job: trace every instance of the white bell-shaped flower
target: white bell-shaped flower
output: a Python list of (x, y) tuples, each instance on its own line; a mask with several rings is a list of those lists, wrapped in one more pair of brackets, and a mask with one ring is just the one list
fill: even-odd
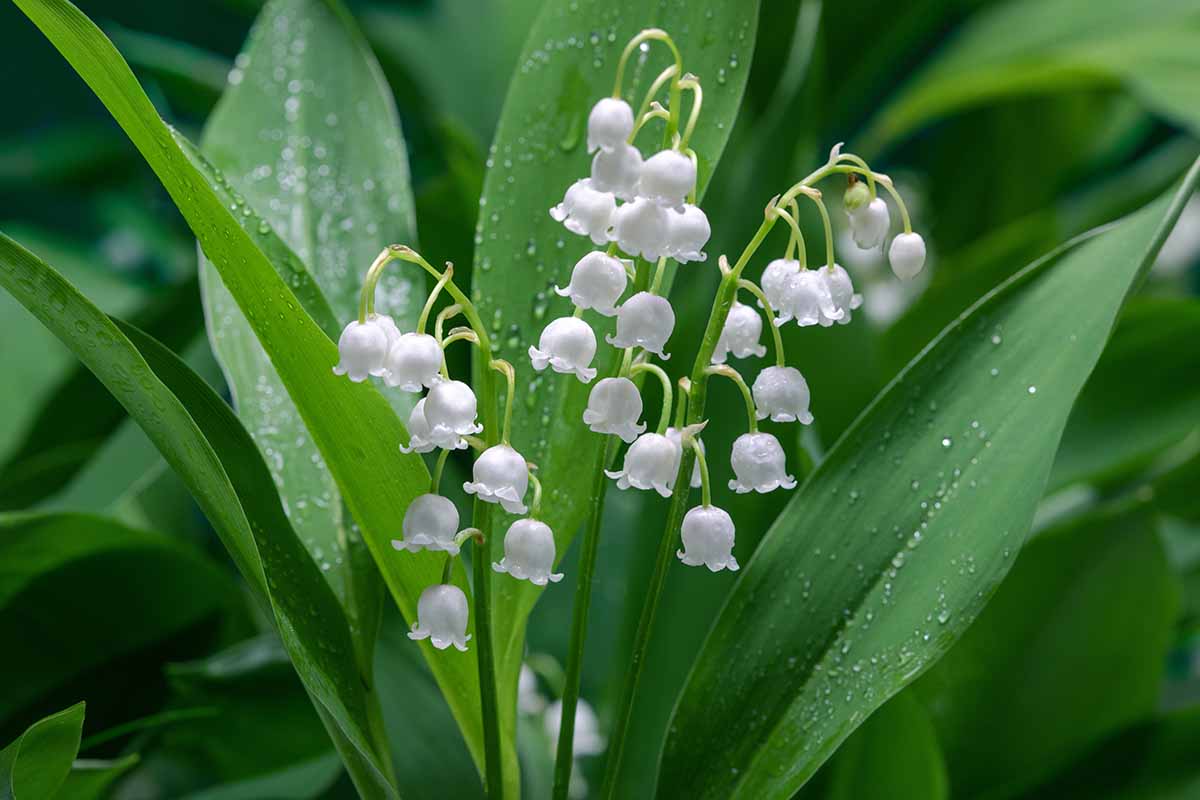
[[(776, 315), (776, 324), (781, 325), (793, 318), (789, 293), (795, 278), (801, 272), (799, 260), (775, 259), (765, 268), (760, 280), (760, 287)], [(757, 305), (762, 306), (761, 300)]]
[(918, 234), (914, 232), (898, 234), (893, 240), (888, 253), (891, 266), (895, 275), (903, 280), (910, 280), (922, 271), (926, 256), (926, 248), (923, 238)]
[(833, 306), (836, 310), (835, 314), (822, 313), (820, 324), (826, 328), (836, 322), (840, 324), (848, 324), (852, 317), (852, 311), (858, 309), (863, 303), (863, 296), (854, 292), (853, 286), (849, 275), (844, 268), (835, 263), (821, 268), (816, 271), (828, 289)]
[(665, 298), (646, 292), (639, 292), (628, 299), (617, 311), (616, 333), (606, 336), (606, 341), (616, 347), (623, 348), (637, 346), (655, 354), (666, 361), (670, 356), (664, 353), (664, 348), (673, 331), (675, 318), (672, 306)]
[(479, 433), (483, 427), (476, 422), (477, 410), (477, 399), (471, 388), (462, 381), (441, 381), (431, 388), (424, 401), (424, 416), (429, 429), (429, 440), (443, 449), (463, 449), (466, 445), (462, 437)]
[(399, 329), (394, 320), (390, 315), (382, 314), (375, 314), (370, 318), (384, 330), (388, 338), (389, 350), (403, 334)]
[(443, 357), (442, 348), (433, 336), (412, 332), (402, 334), (392, 342), (387, 355), (384, 379), (388, 386), (397, 387), (406, 392), (419, 392), (424, 387), (431, 387), (441, 380), (440, 371)]
[(444, 551), (456, 556), (460, 550), (455, 540), (458, 531), (459, 515), (456, 507), (449, 499), (432, 493), (427, 493), (414, 499), (406, 511), (402, 525), (403, 540), (391, 540), (394, 549), (415, 552), (425, 549), (432, 551)]
[(754, 491), (765, 494), (777, 488), (792, 489), (797, 485), (795, 479), (786, 473), (786, 461), (783, 449), (776, 437), (767, 433), (756, 432), (740, 435), (732, 445), (731, 464), (736, 478), (729, 480), (729, 487), (739, 493)]
[(622, 143), (609, 148), (602, 148), (593, 159), (591, 173), (592, 187), (599, 191), (610, 192), (622, 200), (632, 200), (638, 195), (638, 184), (643, 164), (642, 156), (639, 150), (631, 144)]
[[(423, 397), (414, 406), (408, 420), (407, 428), (410, 438), (408, 446), (401, 444), (398, 448), (404, 453), (425, 453), (430, 452), (436, 448), (437, 444), (433, 441), (429, 424), (425, 416), (424, 409), (426, 401)], [(458, 449), (465, 448), (468, 444), (460, 439), (460, 445)]]
[(634, 123), (633, 110), (627, 102), (619, 98), (607, 97), (598, 101), (590, 111), (588, 119), (587, 150), (590, 154), (601, 148), (614, 148), (625, 143), (633, 131)]
[(542, 330), (538, 347), (531, 346), (528, 351), (531, 362), (535, 370), (542, 371), (549, 365), (558, 373), (575, 374), (582, 383), (589, 383), (596, 376), (596, 369), (589, 366), (596, 352), (597, 345), (594, 331), (584, 320), (574, 317), (563, 317), (554, 320)]
[(706, 215), (699, 207), (691, 204), (685, 204), (681, 212), (672, 212), (668, 214), (668, 235), (669, 241), (668, 254), (680, 263), (706, 261), (707, 255), (703, 250), (711, 235), (711, 228)]
[(809, 424), (814, 420), (810, 410), (810, 391), (806, 381), (798, 369), (788, 366), (771, 366), (760, 371), (752, 385), (752, 395), (757, 411), (757, 419), (764, 419), (768, 417), (774, 422), (786, 422), (799, 421), (804, 424)]
[(509, 513), (524, 514), (528, 510), (522, 501), (528, 487), (529, 479), (528, 465), (523, 457), (508, 444), (498, 444), (484, 451), (475, 462), (473, 468), (473, 480), (463, 484), (464, 490), (487, 502), (498, 503)]
[(628, 278), (624, 262), (601, 251), (591, 251), (582, 257), (574, 266), (569, 284), (564, 288), (555, 286), (555, 292), (560, 296), (569, 297), (575, 306), (582, 309), (592, 309), (604, 316), (615, 316), (617, 303), (627, 284)]
[(761, 357), (766, 354), (766, 348), (759, 341), (763, 326), (762, 317), (755, 309), (735, 300), (731, 307), (713, 353), (712, 362), (716, 364), (723, 364), (730, 354), (736, 358)]
[(385, 363), (390, 342), (386, 323), (382, 323), (377, 315), (362, 323), (355, 320), (346, 325), (338, 340), (339, 362), (333, 369), (334, 375), (348, 375), (350, 380), (357, 383), (366, 380), (369, 375), (382, 376), (386, 369)]
[(451, 584), (439, 584), (425, 588), (418, 599), (418, 620), (413, 625), (407, 637), (414, 640), (430, 639), (432, 645), (439, 650), (445, 649), (452, 645), (464, 653), (467, 649), (466, 644), (472, 637), (466, 633), (469, 615), (467, 598), (461, 589)]
[(606, 471), (607, 476), (616, 480), (618, 488), (624, 490), (631, 487), (644, 490), (653, 489), (665, 498), (670, 496), (679, 465), (681, 450), (679, 444), (666, 436), (655, 433), (646, 433), (639, 437), (626, 452), (622, 471)]
[[(828, 325), (834, 320), (840, 320), (845, 313), (834, 302), (829, 285), (820, 270), (800, 270), (790, 281), (785, 291), (784, 302), (790, 317), (794, 317), (799, 326)], [(777, 325), (782, 323), (777, 319)]]
[(611, 216), (611, 226), (608, 233), (609, 240), (617, 242), (621, 250), (633, 256), (639, 256), (653, 262), (668, 252), (670, 244), (669, 237), (669, 220), (667, 210), (652, 201), (640, 197), (619, 206)]
[[(699, 461), (695, 459), (690, 480), (690, 484), (691, 488), (700, 488), (702, 485), (702, 474)], [(680, 429), (673, 427), (668, 427), (665, 435), (673, 441), (681, 450), (681, 458), (683, 445)], [(703, 441), (698, 438), (696, 439), (702, 452), (706, 453), (706, 449)]]
[(877, 196), (874, 200), (848, 212), (850, 227), (853, 239), (858, 248), (867, 250), (882, 246), (890, 225), (890, 215), (886, 202)]
[(739, 566), (732, 552), (735, 541), (735, 526), (729, 514), (718, 507), (701, 505), (689, 510), (682, 521), (681, 536), (684, 548), (677, 551), (678, 558), (685, 564), (691, 566), (706, 566), (712, 573), (726, 569), (737, 571)]
[(523, 714), (529, 715), (541, 713), (547, 706), (546, 700), (539, 690), (536, 674), (528, 665), (522, 664), (519, 675), (518, 690), (518, 711)]
[(563, 573), (554, 573), (555, 544), (551, 528), (541, 521), (530, 519), (521, 519), (511, 524), (504, 538), (504, 556), (500, 562), (493, 562), (495, 572), (506, 573), (519, 580), (528, 580), (536, 586), (545, 586), (549, 582), (559, 582), (563, 577)]
[[(605, 750), (605, 741), (600, 731), (598, 718), (589, 703), (579, 697), (576, 708), (572, 744), (573, 756), (577, 757), (597, 755)], [(543, 719), (546, 734), (552, 743), (557, 744), (561, 727), (562, 707), (561, 700), (555, 700), (546, 709)]]
[(551, 217), (560, 222), (572, 233), (590, 237), (596, 245), (608, 242), (608, 231), (611, 225), (616, 205), (614, 196), (610, 193), (600, 191), (593, 187), (590, 179), (582, 179), (569, 186), (562, 202), (550, 209)]
[(646, 159), (642, 167), (639, 189), (639, 195), (662, 206), (681, 209), (688, 195), (695, 187), (697, 175), (695, 164), (689, 157), (675, 150), (663, 150)]
[(643, 410), (642, 398), (635, 384), (626, 377), (611, 377), (602, 379), (594, 386), (589, 396), (587, 409), (583, 412), (582, 420), (596, 433), (617, 435), (628, 444), (645, 431), (646, 425), (638, 422)]

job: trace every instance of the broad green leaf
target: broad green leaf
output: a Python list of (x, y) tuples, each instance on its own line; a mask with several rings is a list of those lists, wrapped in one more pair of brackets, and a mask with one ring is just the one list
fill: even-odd
[[(551, 319), (571, 313), (569, 302), (553, 294), (553, 285), (566, 285), (575, 262), (595, 245), (568, 232), (547, 214), (573, 181), (588, 174), (591, 160), (586, 151), (586, 118), (594, 102), (611, 93), (617, 60), (627, 40), (644, 27), (660, 27), (675, 36), (686, 69), (704, 79), (703, 114), (691, 144), (699, 155), (701, 189), (707, 184), (724, 146), (740, 102), (753, 49), (758, 2), (684, 5), (664, 2), (586, 0), (548, 3), (531, 31), (502, 113), (481, 201), (473, 290), (500, 356), (509, 359), (517, 369), (520, 403), (513, 421), (513, 445), (539, 468), (546, 494), (545, 520), (554, 531), (560, 557), (565, 553), (589, 505), (595, 465), (604, 437), (590, 434), (580, 420), (590, 387), (563, 375), (533, 373), (526, 351)], [(540, 592), (522, 581), (493, 580), (502, 692), (514, 693), (526, 618)], [(649, 84), (670, 62), (665, 46), (655, 45), (645, 57), (631, 60), (623, 94), (636, 105)], [(619, 352), (603, 344), (596, 363), (601, 372), (615, 372)], [(637, 142), (648, 155), (659, 147), (661, 127), (652, 126)], [(598, 338), (612, 325), (597, 325)]]
[[(419, 456), (400, 454), (397, 445), (408, 437), (388, 403), (374, 387), (341, 380), (330, 371), (337, 360), (336, 346), (303, 310), (285, 282), (181, 150), (114, 48), (85, 16), (65, 0), (18, 0), (18, 5), (42, 29), (102, 100), (161, 180), (196, 235), (207, 257), (220, 270), (222, 281), (238, 301), (303, 418), (356, 521), (392, 595), (407, 619), (414, 619), (419, 591), (439, 580), (442, 560), (432, 553), (399, 557), (389, 543), (401, 526), (407, 503), (428, 489), (428, 474)], [(427, 642), (420, 645), (478, 763), (483, 753), (475, 659), (435, 652)]]
[(1200, 353), (1193, 344), (1200, 340), (1200, 302), (1192, 299), (1145, 298), (1131, 303), (1119, 322), (1111, 342), (1085, 386), (1071, 414), (1050, 479), (1051, 490), (1075, 481), (1112, 479), (1186, 437), (1200, 419)]
[(66, 779), (79, 747), (84, 715), (84, 703), (80, 703), (35, 722), (19, 737), (0, 751), (0, 796), (7, 800), (48, 800), (56, 795)]
[(260, 800), (264, 798), (285, 798), (297, 800), (324, 796), (340, 774), (341, 766), (334, 755), (325, 755), (255, 778), (231, 783), (187, 795), (182, 800)]
[(123, 332), (55, 271), (0, 234), (0, 284), (64, 341), (142, 426), (171, 466), (182, 476), (256, 596), (270, 602), (280, 630), (299, 673), (362, 791), (376, 797), (392, 795), (386, 772), (370, 741), (372, 711), (368, 695), (370, 684), (357, 670), (349, 629), (335, 596), (286, 520), (270, 475), (253, 441), (226, 404), (165, 347), (130, 326), (124, 329), (138, 340), (142, 353)]
[[(790, 797), (868, 714), (931, 665), (970, 624), (1020, 549), (1043, 490), (1069, 410), (1096, 362), (1129, 291), (1142, 278), (1200, 178), (1198, 161), (1179, 190), (1057, 258), (1041, 259), (996, 289), (947, 329), (864, 412), (799, 490), (743, 569), (684, 686), (663, 753), (659, 797)], [(1071, 314), (1062, 313), (1063, 298), (1072, 298)]]
[(1137, 3), (1094, 3), (1087, 0), (1013, 0), (972, 17), (921, 71), (879, 111), (861, 139), (864, 150), (873, 151), (898, 141), (924, 124), (969, 107), (1017, 94), (1123, 86), (1146, 105), (1178, 125), (1200, 129), (1200, 81), (1200, 11), (1191, 0), (1149, 0)]
[(827, 800), (888, 800), (892, 798), (921, 798), (925, 800), (946, 800), (950, 795), (945, 761), (928, 714), (910, 692), (902, 692), (873, 713), (843, 744), (828, 765), (830, 772), (828, 790), (823, 796)]
[[(275, 0), (264, 6), (230, 77), (230, 83), (205, 128), (200, 148), (229, 183), (233, 202), (256, 235), (275, 233), (305, 266), (336, 321), (356, 318), (363, 274), (377, 254), (390, 242), (414, 243), (415, 226), (405, 146), (391, 94), (357, 28), (337, 0)], [(333, 476), (257, 336), (211, 263), (201, 267), (209, 332), (241, 418), (265, 456), (292, 524), (346, 608), (368, 670), (381, 600), (379, 580), (352, 520), (348, 518)], [(378, 288), (378, 309), (393, 316), (402, 329), (412, 329), (421, 308), (425, 277), (414, 265), (404, 270), (392, 267)], [(389, 391), (393, 407), (406, 419), (414, 401), (412, 394)], [(327, 334), (336, 338), (342, 325), (321, 325)]]
[(64, 783), (60, 794), (63, 800), (104, 800), (110, 793), (113, 784), (138, 763), (140, 757), (136, 754), (131, 754), (115, 760), (77, 759), (71, 764), (71, 770)]
[(1093, 512), (1037, 536), (1021, 552), (1008, 576), (968, 632), (914, 687), (929, 708), (947, 759), (955, 796), (987, 798), (1014, 797), (1052, 775), (1082, 753), (1122, 727), (1149, 717), (1158, 704), (1167, 652), (1171, 643), (1179, 598), (1150, 509), (1135, 507)]
[(166, 535), (135, 530), (102, 517), (76, 514), (0, 514), (0, 641), (5, 641), (5, 657), (0, 663), (0, 680), (6, 688), (0, 698), (0, 721), (73, 678), (173, 635), (201, 622), (230, 612), (237, 597), (234, 586), (215, 562)]

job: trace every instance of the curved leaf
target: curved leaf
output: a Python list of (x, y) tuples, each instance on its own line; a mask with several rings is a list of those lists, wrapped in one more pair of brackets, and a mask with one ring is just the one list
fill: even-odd
[[(99, 97), (159, 177), (252, 326), (318, 446), (394, 598), (407, 619), (415, 619), (417, 597), (423, 588), (440, 580), (442, 560), (433, 552), (398, 558), (389, 542), (401, 528), (404, 510), (412, 499), (427, 490), (429, 475), (418, 455), (401, 455), (396, 444), (407, 441), (407, 434), (386, 400), (373, 386), (351, 383), (330, 372), (337, 359), (337, 347), (305, 312), (285, 281), (190, 162), (110, 42), (79, 10), (65, 0), (17, 0), (17, 4), (42, 30)], [(476, 758), (482, 754), (479, 694), (474, 660), (436, 653), (430, 644), (420, 644)]]
[[(206, 125), (200, 148), (228, 182), (232, 204), (254, 222), (243, 226), (251, 235), (276, 233), (301, 262), (295, 271), (306, 271), (334, 321), (332, 328), (320, 320), (325, 333), (336, 338), (343, 322), (356, 317), (363, 272), (388, 242), (412, 242), (415, 228), (405, 146), (390, 93), (368, 48), (336, 0), (273, 0), (262, 9), (230, 77), (230, 83)], [(364, 544), (345, 511), (336, 483), (262, 345), (213, 265), (205, 260), (201, 268), (209, 336), (233, 394), (238, 415), (264, 453), (291, 522), (346, 608), (368, 666), (378, 620), (378, 573), (356, 553)], [(379, 288), (380, 310), (393, 315), (403, 330), (413, 328), (421, 307), (424, 272), (389, 270)], [(411, 409), (414, 396), (393, 390), (388, 396), (403, 419)]]
[(0, 752), (0, 791), (7, 800), (46, 800), (56, 795), (66, 779), (80, 744), (84, 713), (84, 703), (79, 703), (69, 708), (40, 720), (32, 725), (19, 737)]
[[(707, 185), (729, 135), (741, 99), (753, 47), (758, 9), (757, 0), (715, 4), (646, 3), (642, 0), (587, 0), (573, 3), (549, 2), (536, 22), (519, 62), (492, 147), (480, 210), (473, 290), (500, 354), (516, 366), (521, 400), (513, 419), (513, 444), (528, 459), (538, 464), (546, 492), (545, 521), (554, 530), (559, 557), (565, 553), (589, 505), (595, 466), (604, 437), (590, 434), (580, 420), (590, 387), (561, 375), (533, 372), (525, 352), (551, 318), (569, 314), (570, 303), (554, 294), (551, 287), (568, 283), (573, 263), (594, 246), (588, 239), (570, 234), (547, 214), (572, 181), (589, 173), (591, 157), (586, 153), (586, 117), (595, 101), (611, 93), (617, 59), (626, 41), (644, 27), (659, 27), (674, 35), (686, 68), (704, 80), (703, 114), (691, 144), (700, 156), (700, 190)], [(498, 580), (495, 584), (495, 615), (502, 686), (514, 692), (522, 647), (525, 618), (540, 592), (522, 581)], [(658, 44), (644, 57), (631, 60), (623, 93), (635, 105), (653, 79), (671, 62)], [(596, 366), (614, 373), (620, 352), (603, 345)], [(661, 129), (652, 126), (639, 142), (645, 150)], [(598, 337), (611, 327), (595, 325)]]
[(659, 797), (789, 797), (868, 714), (932, 664), (968, 626), (1010, 566), (1028, 531), (1072, 404), (1096, 362), (1129, 291), (1145, 273), (1200, 177), (1198, 160), (1180, 189), (1057, 258), (1035, 262), (984, 298), (940, 335), (877, 399), (839, 441), (774, 524), (744, 570), (695, 663), (674, 715), (662, 762)]

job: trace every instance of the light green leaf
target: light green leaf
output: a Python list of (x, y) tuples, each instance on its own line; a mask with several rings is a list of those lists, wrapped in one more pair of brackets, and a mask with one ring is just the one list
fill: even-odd
[(0, 751), (0, 797), (4, 800), (49, 800), (56, 795), (66, 779), (79, 747), (84, 715), (84, 703), (79, 703), (62, 711), (42, 719), (32, 725), (14, 741)]
[(1093, 512), (1038, 536), (1025, 547), (1002, 585), (966, 634), (914, 687), (930, 711), (946, 756), (956, 797), (1011, 798), (1053, 774), (1090, 747), (1126, 725), (1149, 717), (1157, 704), (1178, 606), (1179, 590), (1170, 573), (1150, 510), (1138, 506)]
[(102, 517), (78, 514), (0, 514), (0, 641), (5, 641), (5, 657), (0, 663), (0, 682), (6, 687), (0, 698), (0, 721), (79, 675), (169, 637), (205, 620), (232, 611), (237, 598), (235, 587), (216, 563), (168, 536), (131, 529)]
[[(225, 92), (205, 127), (200, 148), (228, 182), (232, 203), (250, 223), (242, 226), (252, 235), (280, 239), (301, 262), (294, 272), (307, 272), (334, 319), (333, 330), (321, 319), (325, 333), (336, 338), (343, 323), (356, 317), (363, 274), (376, 255), (390, 242), (415, 243), (415, 225), (405, 146), (392, 96), (356, 26), (337, 0), (273, 0), (259, 14)], [(346, 510), (332, 475), (261, 343), (213, 265), (202, 259), (203, 294), (210, 338), (232, 392), (238, 414), (265, 455), (291, 523), (333, 587), (352, 623), (364, 668), (369, 670), (381, 596), (378, 575)], [(379, 312), (391, 314), (403, 330), (413, 329), (422, 304), (424, 273), (414, 267), (387, 272), (378, 289)], [(406, 419), (414, 401), (413, 395), (391, 390), (391, 405)]]
[[(140, 424), (165, 458), (182, 477), (255, 594), (271, 604), (280, 631), (298, 672), (361, 791), (374, 798), (395, 796), (386, 775), (389, 767), (372, 744), (375, 712), (369, 693), (370, 682), (357, 669), (353, 642), (340, 605), (286, 519), (270, 475), (250, 437), (231, 410), (200, 378), (163, 346), (133, 327), (119, 328), (50, 267), (0, 233), (0, 284), (68, 345)], [(135, 348), (126, 333), (139, 343)]]
[[(398, 556), (389, 543), (401, 528), (403, 513), (411, 499), (428, 490), (428, 474), (419, 456), (400, 454), (397, 445), (408, 437), (385, 398), (372, 386), (351, 383), (330, 372), (337, 359), (336, 346), (302, 309), (289, 287), (185, 156), (114, 48), (85, 16), (65, 0), (17, 0), (19, 6), (42, 29), (102, 100), (158, 176), (198, 238), (203, 249), (242, 308), (318, 446), (394, 598), (407, 619), (414, 619), (419, 591), (440, 580), (441, 559), (434, 553)], [(477, 761), (482, 754), (479, 693), (474, 659), (436, 652), (427, 642), (420, 645)]]
[[(658, 796), (775, 798), (790, 796), (869, 713), (930, 666), (971, 623), (1021, 547), (1040, 499), (1070, 408), (1099, 357), (1129, 290), (1141, 280), (1200, 177), (1198, 160), (1180, 189), (1055, 259), (1037, 261), (992, 292), (946, 330), (892, 382), (841, 439), (785, 509), (742, 572), (683, 689), (665, 746)], [(1061, 312), (1066, 297), (1071, 298), (1071, 314)]]
[[(721, 154), (739, 106), (753, 50), (758, 2), (685, 5), (661, 2), (590, 0), (576, 3), (548, 2), (531, 32), (507, 98), (492, 151), (481, 204), (473, 290), (500, 356), (509, 359), (517, 369), (520, 402), (513, 420), (513, 445), (529, 460), (538, 464), (546, 495), (544, 519), (554, 531), (559, 555), (565, 553), (589, 505), (595, 465), (604, 437), (591, 434), (580, 420), (590, 387), (568, 376), (532, 372), (526, 351), (551, 319), (569, 314), (570, 302), (553, 294), (553, 285), (566, 285), (575, 262), (595, 245), (567, 231), (547, 214), (573, 181), (588, 174), (591, 158), (586, 152), (586, 118), (594, 102), (611, 93), (617, 60), (625, 43), (643, 27), (660, 27), (675, 36), (686, 69), (704, 79), (703, 115), (691, 144), (699, 155), (701, 190), (706, 185)], [(496, 635), (502, 692), (514, 696), (526, 618), (540, 591), (525, 582), (494, 580)], [(625, 95), (635, 106), (650, 83), (670, 62), (666, 49), (656, 44), (644, 59), (633, 58), (626, 74)], [(620, 352), (602, 344), (596, 364), (601, 374), (614, 372)], [(658, 147), (660, 127), (653, 127), (637, 142), (648, 154)], [(511, 703), (506, 703), (509, 731), (513, 725)], [(596, 324), (598, 339), (612, 326)]]
[(1137, 3), (1096, 3), (1085, 0), (1012, 0), (972, 17), (945, 48), (879, 111), (861, 138), (862, 148), (871, 152), (898, 141), (927, 123), (964, 109), (1018, 94), (1123, 86), (1147, 106), (1177, 124), (1200, 130), (1200, 11), (1191, 0), (1147, 0)]

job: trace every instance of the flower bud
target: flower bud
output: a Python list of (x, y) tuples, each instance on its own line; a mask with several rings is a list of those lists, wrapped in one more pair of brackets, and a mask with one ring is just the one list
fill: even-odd
[(889, 260), (893, 271), (901, 280), (912, 280), (922, 270), (926, 256), (926, 247), (922, 237), (916, 233), (901, 233), (894, 238), (889, 249)]
[(622, 200), (633, 200), (637, 195), (638, 187), (643, 161), (640, 151), (632, 145), (622, 143), (611, 148), (605, 148), (596, 153), (592, 163), (591, 175), (592, 185), (597, 191), (610, 192)]
[(890, 215), (886, 202), (878, 197), (868, 203), (856, 209), (849, 212), (849, 218), (851, 231), (854, 241), (858, 248), (868, 250), (881, 246), (887, 234), (890, 224)]
[(509, 445), (501, 444), (485, 450), (474, 463), (473, 470), (474, 481), (464, 483), (463, 488), (469, 494), (473, 494), (485, 502), (498, 503), (509, 513), (524, 514), (528, 510), (522, 501), (528, 487), (529, 478), (528, 467), (524, 458)]
[(443, 358), (442, 348), (433, 336), (411, 332), (401, 335), (393, 341), (387, 355), (384, 379), (388, 386), (397, 387), (406, 392), (419, 392), (424, 387), (431, 387), (441, 380), (440, 371)]
[(810, 390), (800, 371), (790, 366), (771, 366), (760, 371), (752, 386), (753, 399), (756, 406), (758, 419), (764, 419), (769, 416), (772, 421), (779, 422), (799, 421), (804, 424), (810, 424), (814, 419), (809, 410), (810, 400)]
[(643, 163), (639, 185), (639, 194), (661, 206), (681, 209), (688, 195), (695, 187), (697, 174), (695, 165), (689, 157), (675, 150), (664, 150), (655, 154)]
[(672, 212), (668, 214), (668, 254), (680, 263), (685, 263), (706, 260), (707, 255), (703, 250), (711, 235), (711, 229), (706, 214), (697, 206), (690, 204), (684, 204), (682, 212)]
[(786, 473), (786, 461), (784, 452), (778, 440), (771, 434), (758, 432), (743, 434), (734, 441), (731, 454), (731, 465), (736, 478), (729, 480), (729, 488), (739, 493), (754, 491), (765, 494), (777, 488), (792, 489), (797, 485), (795, 479)]
[(601, 148), (614, 148), (625, 143), (633, 130), (634, 124), (633, 111), (628, 103), (618, 98), (606, 97), (597, 102), (590, 111), (588, 121), (587, 149), (590, 154)]
[(775, 259), (765, 268), (760, 281), (761, 288), (776, 315), (776, 325), (780, 325), (792, 319), (792, 305), (788, 294), (794, 279), (801, 271), (799, 262), (795, 260), (783, 259)]
[(843, 196), (843, 204), (847, 212), (854, 212), (871, 201), (870, 191), (867, 185), (860, 181), (854, 180), (847, 188)]
[(478, 433), (482, 430), (482, 426), (476, 423), (477, 401), (474, 392), (463, 382), (451, 380), (438, 383), (430, 390), (424, 401), (424, 415), (430, 430), (429, 439), (442, 449), (461, 449), (466, 446), (461, 437)]
[(835, 263), (821, 268), (816, 272), (827, 288), (835, 313), (831, 314), (822, 309), (821, 325), (826, 328), (836, 322), (844, 325), (850, 322), (852, 316), (851, 312), (861, 306), (863, 301), (862, 295), (854, 292), (850, 277), (843, 267)]
[(565, 226), (570, 231), (578, 235), (589, 236), (595, 244), (599, 245), (608, 242), (608, 233), (616, 207), (615, 199), (611, 193), (598, 191), (592, 184), (590, 179), (583, 179), (576, 182), (569, 187), (562, 202), (550, 209), (551, 217)]
[(428, 586), (421, 594), (418, 601), (418, 619), (407, 636), (413, 640), (430, 639), (432, 645), (439, 650), (445, 649), (452, 645), (462, 652), (467, 650), (466, 644), (472, 637), (466, 633), (469, 612), (467, 599), (463, 591), (456, 586), (448, 584)]
[(458, 555), (460, 548), (455, 542), (459, 521), (459, 514), (453, 503), (447, 498), (431, 493), (427, 493), (414, 499), (406, 511), (402, 525), (403, 540), (391, 540), (394, 549), (415, 552), (425, 549), (432, 551), (444, 551), (452, 555)]
[(641, 197), (619, 206), (611, 216), (611, 226), (608, 232), (609, 239), (617, 242), (621, 250), (630, 255), (642, 257), (649, 261), (656, 261), (669, 250), (669, 220), (668, 211), (651, 201)]
[[(422, 397), (414, 406), (408, 420), (407, 429), (410, 438), (408, 446), (401, 444), (398, 448), (404, 453), (425, 453), (430, 452), (436, 448), (437, 444), (433, 441), (430, 426), (425, 416), (424, 410), (426, 399)], [(467, 446), (466, 442), (460, 439), (457, 448), (461, 449)]]
[(684, 549), (677, 551), (678, 558), (685, 564), (691, 566), (707, 566), (710, 571), (717, 572), (726, 569), (736, 571), (740, 568), (731, 551), (735, 541), (735, 526), (729, 514), (716, 506), (698, 506), (689, 510), (682, 521), (681, 533)]
[(504, 556), (500, 562), (493, 562), (495, 572), (506, 573), (519, 580), (528, 580), (536, 586), (545, 586), (549, 582), (559, 582), (563, 577), (563, 573), (553, 573), (555, 554), (555, 543), (551, 529), (545, 523), (532, 519), (521, 519), (511, 524), (504, 538)]
[(624, 490), (632, 487), (638, 489), (653, 489), (664, 497), (670, 497), (681, 455), (680, 445), (666, 436), (655, 433), (646, 433), (639, 437), (626, 452), (622, 471), (606, 471), (607, 476), (616, 480), (618, 488)]
[(560, 296), (569, 297), (574, 305), (581, 309), (592, 309), (604, 316), (616, 316), (616, 305), (627, 284), (628, 277), (622, 261), (601, 251), (591, 251), (582, 257), (573, 268), (570, 282), (566, 288), (555, 287), (555, 292)]
[(752, 308), (735, 300), (732, 305), (712, 356), (712, 363), (723, 364), (730, 353), (736, 358), (761, 357), (766, 354), (766, 348), (758, 342), (762, 332), (763, 324), (760, 314)]
[(591, 328), (584, 320), (573, 317), (563, 317), (554, 320), (545, 327), (540, 336), (538, 348), (531, 346), (528, 351), (531, 362), (535, 370), (542, 371), (549, 365), (558, 373), (575, 374), (582, 383), (589, 383), (595, 376), (597, 371), (589, 366), (595, 354), (597, 345), (594, 333)]
[(617, 435), (627, 443), (633, 442), (646, 428), (646, 424), (638, 422), (643, 409), (643, 401), (635, 384), (626, 377), (602, 378), (594, 387), (589, 396), (587, 409), (583, 413), (583, 421), (596, 433)]
[(388, 351), (389, 339), (386, 327), (377, 317), (373, 317), (362, 323), (355, 320), (346, 325), (338, 341), (339, 362), (333, 369), (334, 375), (347, 375), (355, 383), (365, 381), (369, 375), (380, 376), (385, 373), (385, 362)]
[(617, 311), (617, 324), (615, 334), (606, 336), (606, 341), (616, 347), (623, 348), (638, 346), (666, 360), (670, 357), (662, 351), (670, 337), (675, 323), (674, 312), (669, 302), (665, 298), (645, 292), (639, 292), (627, 300)]

